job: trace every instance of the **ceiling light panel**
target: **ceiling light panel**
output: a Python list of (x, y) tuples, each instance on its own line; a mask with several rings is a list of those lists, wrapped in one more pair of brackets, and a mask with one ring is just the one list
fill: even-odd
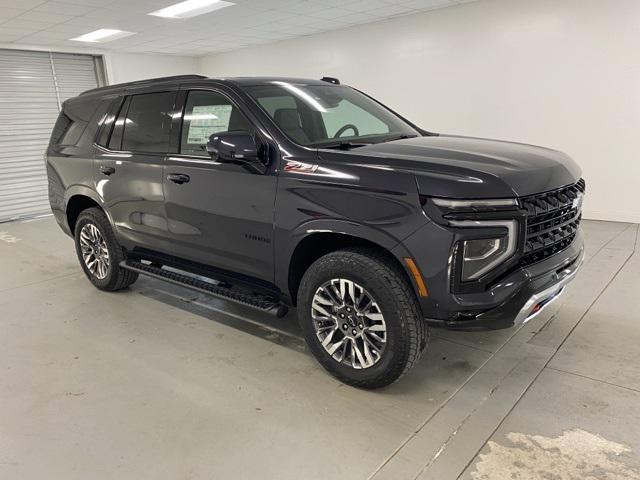
[(74, 41), (94, 43), (98, 43), (107, 42), (126, 37), (130, 36), (135, 34), (135, 32), (130, 32), (114, 29), (99, 29), (92, 32), (84, 34), (80, 36), (70, 39), (70, 40)]
[(150, 13), (147, 15), (157, 16), (167, 18), (173, 18), (177, 19), (184, 18), (189, 18), (207, 13), (234, 5), (234, 3), (221, 0), (187, 0)]
[[(184, 55), (194, 56), (243, 48), (251, 45), (268, 43), (376, 21), (462, 3), (470, 0), (233, 0), (227, 2), (207, 0), (185, 2), (176, 0), (0, 0), (0, 42), (37, 45), (51, 49), (63, 49), (72, 45), (99, 46), (105, 50), (150, 53), (168, 53), (165, 49), (180, 50)], [(125, 37), (117, 35), (100, 38), (88, 38), (89, 42), (77, 41), (76, 37), (92, 31), (105, 28), (126, 30), (138, 34)], [(167, 34), (167, 22), (171, 23), (172, 36)], [(160, 13), (169, 17), (149, 15), (149, 12)], [(181, 40), (179, 47), (175, 45), (177, 37)], [(233, 8), (222, 8), (233, 2)]]

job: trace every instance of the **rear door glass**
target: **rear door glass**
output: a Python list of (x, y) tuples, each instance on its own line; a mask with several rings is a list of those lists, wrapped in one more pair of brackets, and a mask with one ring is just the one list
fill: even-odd
[[(122, 140), (122, 150), (138, 152), (166, 153), (169, 147), (170, 131), (174, 101), (176, 96), (176, 92), (160, 92), (132, 96), (123, 127)], [(116, 123), (117, 128), (120, 117)]]

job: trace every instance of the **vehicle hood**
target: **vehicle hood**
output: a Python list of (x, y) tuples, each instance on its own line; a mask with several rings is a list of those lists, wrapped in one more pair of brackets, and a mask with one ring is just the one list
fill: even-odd
[(442, 135), (411, 138), (359, 147), (349, 151), (351, 158), (360, 156), (368, 157), (367, 163), (373, 168), (383, 168), (415, 174), (420, 193), (435, 196), (465, 198), (480, 198), (524, 196), (558, 188), (579, 181), (582, 169), (569, 157), (560, 151), (531, 145), (487, 139)]

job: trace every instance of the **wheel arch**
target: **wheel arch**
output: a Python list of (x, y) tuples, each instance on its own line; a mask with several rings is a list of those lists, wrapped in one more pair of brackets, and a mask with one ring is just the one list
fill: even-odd
[(104, 211), (108, 218), (108, 214), (100, 203), (98, 197), (90, 190), (86, 189), (82, 189), (69, 194), (69, 195), (66, 201), (65, 213), (68, 227), (72, 236), (73, 234), (77, 220), (81, 212), (89, 208), (97, 207)]
[(393, 245), (385, 245), (358, 235), (349, 233), (330, 231), (316, 231), (304, 236), (296, 245), (291, 254), (287, 274), (287, 285), (292, 304), (296, 307), (298, 287), (305, 272), (314, 262), (324, 255), (347, 248), (360, 247), (368, 249), (384, 256), (397, 267), (409, 284), (413, 287), (413, 283), (405, 265), (392, 251)]

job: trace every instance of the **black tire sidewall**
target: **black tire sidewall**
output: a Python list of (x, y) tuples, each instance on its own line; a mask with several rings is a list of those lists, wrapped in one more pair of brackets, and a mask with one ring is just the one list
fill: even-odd
[[(367, 387), (371, 383), (390, 383), (404, 372), (409, 353), (408, 334), (406, 320), (402, 306), (390, 287), (392, 282), (402, 281), (392, 269), (387, 268), (387, 274), (380, 277), (372, 275), (370, 270), (351, 256), (340, 257), (334, 253), (315, 262), (305, 274), (300, 286), (298, 298), (298, 314), (300, 325), (308, 345), (314, 355), (323, 366), (339, 379), (355, 386)], [(334, 278), (343, 278), (356, 282), (370, 293), (378, 304), (384, 317), (387, 330), (387, 340), (381, 359), (371, 367), (364, 369), (355, 369), (338, 362), (327, 353), (317, 337), (311, 316), (311, 306), (314, 295), (318, 287)], [(392, 381), (384, 382), (384, 377), (389, 377)]]

